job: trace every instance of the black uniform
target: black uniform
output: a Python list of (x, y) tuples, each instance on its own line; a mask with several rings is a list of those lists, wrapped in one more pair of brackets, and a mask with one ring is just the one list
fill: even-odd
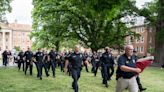
[(48, 72), (48, 68), (50, 64), (50, 61), (48, 61), (48, 54), (44, 54), (44, 61), (45, 67), (47, 70)]
[(49, 68), (51, 66), (53, 73), (53, 77), (55, 77), (55, 73), (56, 63), (57, 52), (51, 50), (49, 53), (50, 61), (50, 63)]
[[(68, 71), (66, 72), (70, 75), (68, 76), (71, 76), (71, 70), (72, 66), (70, 62), (67, 67)], [(65, 61), (68, 60), (69, 60), (69, 58), (72, 53), (73, 52), (68, 52), (70, 53), (65, 53)]]
[(32, 75), (33, 63), (32, 59), (33, 55), (33, 52), (31, 51), (26, 51), (24, 55), (26, 63), (25, 72), (25, 76), (28, 68), (29, 66), (30, 68), (30, 75)]
[(3, 65), (7, 66), (8, 62), (8, 52), (5, 50), (2, 54), (3, 61)]
[(18, 63), (18, 68), (20, 71), (21, 65), (22, 63), (23, 66), (23, 72), (24, 70), (24, 62), (23, 58), (24, 56), (24, 52), (22, 50), (20, 53), (19, 51), (18, 58), (19, 56)]
[(92, 70), (92, 71), (94, 74), (94, 76), (96, 76), (98, 68), (100, 63), (100, 59), (97, 54), (93, 54), (91, 58)]
[(81, 72), (82, 67), (83, 57), (81, 53), (77, 53), (75, 52), (71, 54), (69, 58), (69, 61), (72, 66), (71, 70), (73, 81), (72, 86), (75, 91), (76, 92), (78, 92), (78, 79), (80, 78)]
[[(107, 85), (105, 86), (108, 87), (108, 85), (107, 80), (111, 80), (110, 79), (114, 72), (114, 60), (112, 54), (108, 52), (104, 52), (106, 53), (103, 53), (100, 59), (101, 59), (102, 66), (102, 70), (103, 84)], [(110, 74), (110, 68), (112, 70)]]
[(87, 63), (85, 62), (88, 58), (89, 56), (86, 52), (84, 53), (83, 54), (83, 63), (85, 67), (87, 73), (88, 72), (89, 72)]
[[(42, 79), (42, 68), (45, 67), (46, 67), (43, 60), (44, 56), (44, 53), (40, 52), (38, 52), (35, 54), (36, 62), (37, 60), (38, 70), (38, 76), (36, 77), (40, 77), (38, 78)], [(45, 72), (48, 77), (49, 75), (47, 69), (48, 68), (45, 68)]]
[(66, 56), (62, 55), (60, 57), (60, 64), (61, 72), (64, 72), (64, 69), (65, 57)]
[(131, 59), (127, 59), (129, 58), (125, 55), (127, 54), (124, 54), (120, 56), (118, 60), (118, 67), (116, 73), (116, 80), (118, 80), (120, 78), (129, 79), (135, 76), (137, 74), (134, 72), (126, 72), (121, 70), (120, 67), (123, 65), (130, 67), (135, 68), (135, 66), (136, 62), (134, 57), (131, 57)]

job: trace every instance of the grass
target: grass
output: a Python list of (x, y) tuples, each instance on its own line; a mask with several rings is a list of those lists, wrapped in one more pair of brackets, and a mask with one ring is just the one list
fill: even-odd
[[(23, 72), (22, 71), (18, 71), (17, 68), (13, 67), (1, 67), (0, 70), (0, 92), (73, 92), (73, 89), (71, 88), (72, 78), (62, 73), (58, 68), (56, 74), (56, 78), (53, 78), (51, 73), (50, 77), (46, 77), (44, 71), (43, 74), (43, 80), (40, 80), (36, 79), (36, 70), (35, 68), (33, 76), (28, 75), (29, 73), (25, 76)], [(94, 77), (92, 73), (86, 73), (84, 70), (86, 69), (83, 69), (82, 74), (81, 72), (81, 77), (79, 81), (79, 92), (115, 92), (115, 87), (116, 83), (115, 78), (115, 74), (112, 79), (109, 83), (109, 88), (105, 88), (104, 85), (100, 84), (102, 83), (102, 79), (100, 75), (100, 70), (97, 77)], [(144, 87), (147, 87), (147, 90), (144, 92), (164, 92), (164, 88), (163, 90), (164, 84), (164, 70), (162, 70), (158, 68), (153, 67), (149, 67), (140, 75), (141, 79), (141, 81)]]

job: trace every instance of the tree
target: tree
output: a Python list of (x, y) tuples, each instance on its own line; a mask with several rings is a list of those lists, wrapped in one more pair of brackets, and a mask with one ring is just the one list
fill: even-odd
[[(134, 2), (130, 0), (119, 0), (115, 1), (111, 0), (51, 0), (47, 1), (43, 0), (34, 0), (33, 3), (34, 7), (33, 14), (33, 21), (34, 19), (33, 27), (35, 31), (38, 31), (43, 32), (39, 30), (49, 31), (45, 33), (52, 35), (56, 43), (63, 40), (66, 37), (70, 36), (74, 38), (74, 37), (78, 39), (83, 42), (86, 46), (91, 48), (93, 51), (97, 51), (98, 49), (103, 48), (106, 46), (115, 47), (115, 46), (122, 47), (124, 44), (125, 39), (123, 39), (127, 36), (131, 36), (136, 35), (135, 33), (130, 31), (127, 27), (125, 22), (121, 20), (121, 19), (131, 15), (136, 16), (138, 10), (135, 5), (135, 2)], [(60, 36), (57, 34), (61, 33)], [(39, 35), (35, 35), (38, 36), (39, 38)], [(58, 40), (56, 39), (61, 38)], [(131, 22), (133, 21), (128, 21)]]
[(156, 59), (157, 61), (160, 60), (158, 61), (162, 63), (160, 64), (164, 64), (164, 11), (163, 13), (164, 9), (164, 1), (163, 0), (159, 0), (157, 4), (158, 8), (157, 9), (158, 16), (157, 17), (156, 32), (157, 32), (156, 37), (155, 54), (156, 52), (155, 56), (156, 54)]
[(59, 50), (60, 45), (63, 40), (64, 42), (66, 38), (67, 39), (70, 34), (69, 33), (68, 27), (69, 25), (69, 19), (68, 21), (65, 17), (68, 15), (63, 15), (62, 12), (60, 12), (48, 13), (48, 14), (44, 11), (52, 11), (54, 6), (57, 4), (57, 0), (56, 1), (52, 0), (47, 1), (43, 0), (43, 1), (38, 0), (34, 0), (33, 3), (34, 7), (33, 14), (33, 29), (34, 29), (31, 35), (31, 37), (33, 37), (38, 40), (34, 41), (37, 42), (33, 45), (39, 45), (41, 47), (47, 47), (47, 48), (55, 46), (57, 51)]
[(147, 3), (143, 9), (142, 9), (140, 14), (146, 18), (146, 23), (150, 25), (155, 27), (156, 29), (155, 47), (155, 61), (160, 62), (162, 64), (164, 64), (164, 36), (163, 38), (164, 32), (164, 11), (163, 13), (164, 9), (164, 1), (162, 0), (156, 0), (150, 3)]
[(11, 12), (11, 8), (10, 3), (12, 0), (1, 0), (0, 3), (0, 22), (4, 22), (7, 23), (6, 19), (4, 15), (8, 12)]

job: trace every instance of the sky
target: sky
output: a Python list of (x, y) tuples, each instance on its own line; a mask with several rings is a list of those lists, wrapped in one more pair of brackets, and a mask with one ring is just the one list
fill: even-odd
[[(9, 22), (9, 23), (13, 23), (16, 19), (18, 23), (27, 24), (32, 24), (32, 21), (31, 14), (33, 6), (32, 5), (32, 0), (13, 0), (11, 4), (12, 8), (12, 12), (6, 15), (7, 19)], [(140, 9), (145, 2), (149, 2), (153, 0), (136, 0), (136, 4)]]

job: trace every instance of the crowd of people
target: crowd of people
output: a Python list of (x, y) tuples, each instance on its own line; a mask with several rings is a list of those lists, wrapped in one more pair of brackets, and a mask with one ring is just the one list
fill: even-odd
[[(60, 52), (55, 51), (55, 48), (51, 48), (50, 52), (45, 51), (47, 50), (43, 50), (40, 48), (37, 49), (39, 50), (34, 53), (34, 51), (33, 53), (29, 47), (28, 50), (24, 52), (21, 50), (18, 54), (14, 59), (14, 61), (16, 61), (18, 65), (18, 70), (23, 70), (26, 76), (27, 72), (28, 68), (29, 68), (30, 75), (33, 75), (33, 65), (35, 65), (37, 70), (37, 78), (41, 80), (42, 80), (42, 69), (44, 68), (46, 76), (50, 76), (49, 72), (52, 70), (52, 75), (55, 79), (56, 74), (55, 71), (56, 71), (56, 67), (59, 66), (61, 71), (67, 73), (70, 77), (71, 75), (73, 80), (72, 84), (72, 88), (73, 88), (75, 92), (79, 92), (78, 89), (78, 81), (80, 77), (82, 68), (83, 67), (85, 68), (86, 72), (90, 72), (89, 71), (88, 65), (91, 64), (92, 65), (91, 72), (95, 76), (97, 75), (97, 71), (100, 70), (101, 72), (102, 80), (102, 84), (106, 86), (104, 87), (109, 87), (109, 82), (112, 78), (113, 75), (115, 71), (115, 64), (117, 64), (116, 77), (117, 82), (116, 87), (116, 92), (123, 92), (123, 90), (127, 89), (131, 92), (138, 92), (138, 90), (143, 91), (147, 88), (143, 88), (140, 82), (139, 74), (141, 71), (140, 69), (135, 67), (135, 64), (137, 60), (136, 50), (135, 52), (132, 45), (127, 45), (125, 48), (125, 52), (124, 54), (119, 56), (116, 63), (115, 61), (116, 61), (109, 47), (105, 47), (104, 50), (106, 52), (102, 53), (94, 52), (89, 54), (86, 51), (83, 53), (80, 52), (79, 46), (75, 46), (75, 48), (72, 52), (71, 50), (67, 52), (66, 51)], [(10, 53), (6, 51), (5, 50), (2, 54), (3, 60), (3, 65), (7, 66), (8, 61), (8, 57), (12, 54)]]

